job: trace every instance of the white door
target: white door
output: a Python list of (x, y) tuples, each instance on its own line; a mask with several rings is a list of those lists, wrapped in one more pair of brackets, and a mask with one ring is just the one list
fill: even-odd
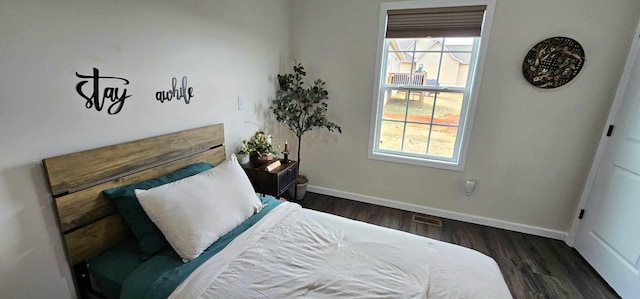
[(575, 247), (606, 281), (624, 298), (640, 298), (640, 98), (640, 54), (637, 37), (627, 62), (629, 70), (628, 80), (622, 89), (618, 91), (621, 95), (614, 122), (615, 127), (606, 145), (593, 182), (585, 208), (585, 212), (576, 234)]

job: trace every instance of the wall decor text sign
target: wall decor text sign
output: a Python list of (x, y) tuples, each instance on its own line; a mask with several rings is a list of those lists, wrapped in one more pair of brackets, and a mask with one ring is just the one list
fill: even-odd
[[(115, 86), (114, 84), (119, 83), (123, 85), (129, 85), (129, 80), (120, 77), (104, 76), (100, 76), (98, 68), (93, 68), (93, 73), (90, 75), (83, 75), (76, 72), (76, 76), (81, 79), (86, 79), (77, 83), (76, 90), (80, 96), (86, 100), (85, 107), (88, 109), (94, 108), (98, 111), (102, 111), (106, 100), (109, 100), (107, 112), (111, 115), (119, 113), (124, 105), (126, 99), (132, 95), (127, 94), (127, 89)], [(84, 86), (91, 81), (89, 93), (87, 93)], [(101, 90), (100, 84), (106, 82), (106, 87)]]
[(187, 77), (183, 75), (181, 85), (178, 89), (177, 83), (177, 79), (172, 77), (172, 89), (165, 91), (160, 91), (156, 92), (156, 100), (162, 103), (165, 101), (170, 101), (175, 98), (177, 100), (184, 100), (185, 104), (189, 104), (191, 99), (193, 96), (193, 87), (189, 87), (188, 84)]

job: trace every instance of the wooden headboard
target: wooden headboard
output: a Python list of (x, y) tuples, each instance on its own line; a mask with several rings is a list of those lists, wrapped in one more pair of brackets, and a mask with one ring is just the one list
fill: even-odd
[(43, 161), (44, 168), (55, 204), (59, 225), (70, 264), (75, 265), (109, 248), (128, 237), (130, 232), (123, 220), (112, 205), (102, 196), (102, 190), (138, 182), (167, 174), (185, 166), (198, 162), (208, 162), (216, 165), (226, 159), (223, 123), (208, 126), (104, 147), (45, 159)]

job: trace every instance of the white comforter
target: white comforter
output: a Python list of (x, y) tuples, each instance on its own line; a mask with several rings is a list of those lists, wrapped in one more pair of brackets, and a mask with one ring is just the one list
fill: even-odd
[(469, 249), (403, 232), (376, 226), (302, 208), (298, 205), (284, 202), (191, 274), (173, 293), (170, 298), (404, 298), (512, 298), (496, 262), (489, 257)]

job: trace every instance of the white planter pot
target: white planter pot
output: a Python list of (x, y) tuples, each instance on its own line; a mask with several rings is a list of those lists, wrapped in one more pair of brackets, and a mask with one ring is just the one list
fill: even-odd
[[(299, 201), (301, 201), (304, 197), (307, 188), (308, 182), (307, 183), (299, 184), (296, 185), (297, 192), (297, 196), (296, 200)], [(292, 188), (288, 190), (291, 197), (294, 197), (294, 189)]]
[(250, 158), (249, 155), (239, 154), (238, 153), (237, 157), (239, 164), (245, 164), (249, 163)]

